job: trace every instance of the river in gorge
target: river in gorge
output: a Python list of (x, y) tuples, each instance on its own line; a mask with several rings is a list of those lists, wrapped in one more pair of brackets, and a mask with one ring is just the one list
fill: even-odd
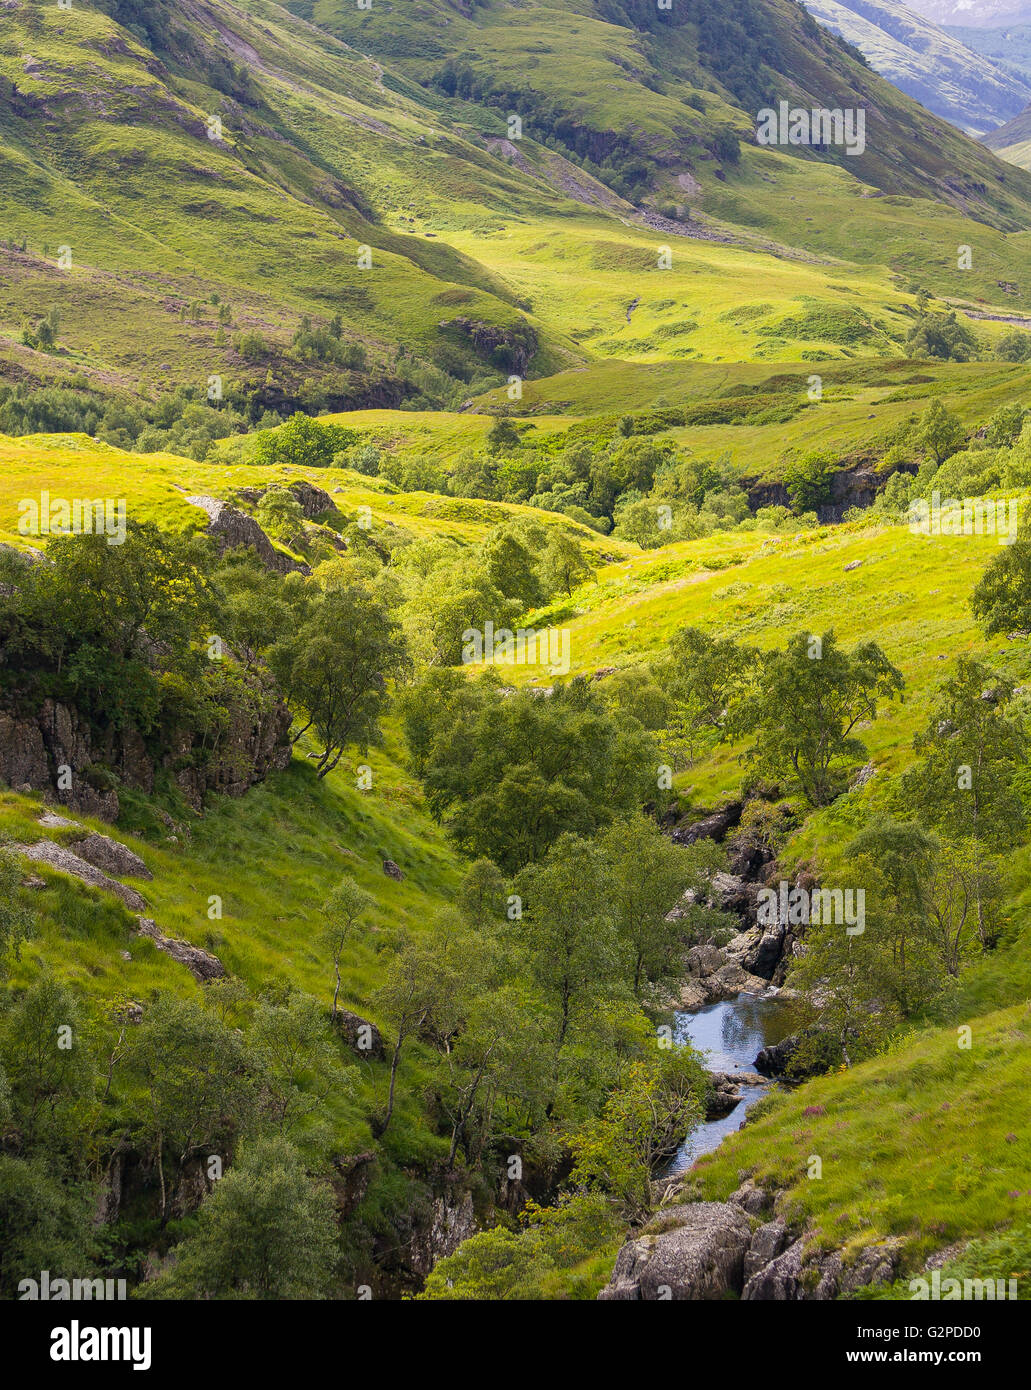
[[(688, 1012), (675, 1014), (675, 1042), (690, 1044), (704, 1055), (707, 1070), (727, 1073), (732, 1077), (737, 1073), (755, 1073), (755, 1058), (762, 1048), (780, 1041), (792, 1032), (791, 1009), (787, 1003), (777, 998), (742, 993), (735, 997)], [(742, 1099), (729, 1114), (701, 1123), (687, 1138), (669, 1165), (668, 1174), (676, 1174), (690, 1167), (698, 1157), (715, 1149), (726, 1136), (740, 1127), (749, 1108), (770, 1090), (768, 1085), (740, 1083)]]

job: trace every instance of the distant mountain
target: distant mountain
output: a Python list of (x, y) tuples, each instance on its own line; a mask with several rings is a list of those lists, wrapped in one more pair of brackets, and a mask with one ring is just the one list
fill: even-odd
[(1031, 3), (1027, 0), (910, 0), (909, 8), (940, 25), (988, 27), (1031, 21)]
[(985, 137), (983, 142), (1001, 157), (1025, 169), (1031, 169), (1031, 107), (1029, 107), (996, 131)]
[(949, 26), (944, 30), (967, 47), (982, 55), (1008, 74), (1031, 84), (1031, 17), (1028, 22), (1009, 25), (1002, 27), (983, 27)]
[(1031, 79), (1017, 74), (970, 47), (897, 0), (806, 0), (806, 7), (821, 22), (859, 48), (877, 71), (928, 109), (971, 134), (984, 135), (1015, 116), (1031, 101)]

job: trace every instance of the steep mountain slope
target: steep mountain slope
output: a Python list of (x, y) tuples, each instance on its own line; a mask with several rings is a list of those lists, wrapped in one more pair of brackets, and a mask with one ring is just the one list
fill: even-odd
[(807, 7), (821, 22), (850, 41), (865, 54), (875, 69), (928, 109), (973, 135), (985, 134), (1015, 115), (1031, 95), (1030, 85), (974, 53), (961, 42), (895, 0), (808, 0)]
[[(991, 222), (1016, 210), (991, 164), (982, 164), (967, 144), (865, 68), (855, 53), (818, 26), (794, 0), (689, 1), (666, 14), (642, 0), (593, 0), (576, 13), (548, 0), (529, 9), (497, 0), (463, 11), (438, 0), (421, 7), (415, 21), (399, 36), (390, 12), (360, 11), (337, 0), (296, 0), (292, 7), (424, 84), (483, 108), (520, 114), (527, 129), (540, 130), (601, 162), (628, 149), (651, 164), (660, 183), (672, 190), (684, 171), (704, 182), (728, 171), (713, 152), (721, 124), (747, 137), (760, 107), (775, 99), (826, 107), (866, 105), (869, 113), (867, 149), (860, 158), (832, 150), (823, 155), (883, 191), (946, 199)], [(1012, 191), (1025, 198), (1024, 184)]]
[[(286, 10), (269, 0), (193, 0), (178, 6), (106, 0), (104, 11), (21, 0), (5, 10), (0, 43), (0, 357), (9, 380), (70, 382), (83, 377), (108, 392), (153, 396), (182, 382), (202, 392), (214, 376), (247, 412), (458, 403), (515, 373), (536, 378), (604, 358), (837, 356), (840, 346), (817, 330), (801, 347), (772, 335), (746, 349), (736, 325), (716, 318), (754, 304), (759, 280), (782, 318), (809, 300), (863, 314), (869, 328), (853, 352), (892, 354), (905, 336), (909, 284), (996, 304), (1000, 285), (1031, 306), (1023, 228), (1031, 217), (1031, 181), (914, 105), (788, 0), (739, 0), (729, 8), (698, 0), (677, 9), (672, 24), (651, 6), (590, 3), (584, 7), (426, 4), (400, 29), (384, 5), (365, 11), (324, 0)], [(864, 155), (754, 144), (756, 111), (777, 99), (868, 109)], [(650, 303), (682, 300), (679, 333), (655, 340), (647, 330)], [(56, 310), (61, 318), (55, 349), (39, 350), (21, 331)], [(338, 318), (337, 346), (304, 338), (306, 316), (321, 331)], [(977, 244), (973, 271), (957, 276), (952, 246)], [(509, 139), (509, 115), (521, 115), (522, 139)], [(671, 247), (672, 271), (660, 266), (661, 247)], [(641, 295), (649, 272), (657, 290)]]
[(1023, 82), (1031, 81), (1031, 22), (1009, 25), (999, 28), (971, 28), (951, 26), (946, 30), (965, 46), (990, 59), (994, 65)]
[(1028, 108), (986, 137), (983, 142), (1002, 157), (1023, 168), (1031, 168), (1031, 108)]
[[(538, 338), (508, 290), (475, 263), (407, 227), (404, 234), (384, 224), (359, 185), (394, 212), (394, 194), (370, 184), (370, 170), (404, 188), (428, 165), (439, 171), (429, 182), (440, 199), (454, 194), (455, 169), (476, 170), (479, 194), (528, 208), (526, 190), (483, 151), (428, 132), (426, 114), (401, 95), (384, 93), (376, 66), (278, 10), (263, 24), (217, 2), (153, 8), (140, 37), (95, 11), (25, 4), (5, 13), (0, 65), (4, 81), (2, 222), (9, 235), (4, 320), (41, 313), (59, 301), (67, 336), (94, 370), (107, 370), (115, 381), (200, 379), (228, 364), (261, 388), (267, 363), (215, 345), (219, 324), (210, 296), (232, 305), (229, 331), (261, 333), (284, 349), (303, 312), (344, 317), (350, 342), (364, 349), (372, 361), (353, 376), (330, 374), (296, 356), (284, 366), (279, 394), (297, 390), (303, 377), (332, 375), (331, 393), (386, 402), (414, 393), (392, 369), (399, 341), (426, 355), (444, 350), (439, 322), (457, 316), (436, 298), (450, 292), (469, 318), (521, 339), (532, 357)], [(447, 351), (462, 370), (475, 371), (477, 351), (458, 332)]]

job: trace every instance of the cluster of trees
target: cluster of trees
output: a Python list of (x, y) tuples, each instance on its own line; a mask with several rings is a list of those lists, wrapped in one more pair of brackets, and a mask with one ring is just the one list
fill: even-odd
[(1031, 357), (1031, 334), (1017, 328), (999, 338), (993, 346), (979, 337), (969, 322), (958, 316), (956, 310), (936, 311), (929, 309), (927, 293), (920, 291), (918, 295), (918, 312), (904, 344), (909, 357), (964, 362), (994, 358), (1001, 361), (1022, 362)]
[(650, 422), (630, 416), (573, 427), (560, 436), (540, 437), (532, 426), (497, 417), (482, 450), (465, 449), (449, 464), (431, 456), (382, 451), (367, 443), (352, 450), (338, 461), (363, 472), (379, 475), (405, 491), (425, 490), (448, 495), (525, 504), (564, 515), (603, 534), (611, 533), (649, 547), (735, 527), (750, 518), (748, 499), (740, 484), (740, 471), (727, 462), (697, 458), (668, 440), (652, 437), (670, 426), (659, 411)]
[(899, 1021), (935, 1013), (946, 1003), (965, 964), (996, 947), (1003, 935), (1001, 859), (1026, 833), (1026, 809), (1020, 786), (1029, 746), (1023, 722), (1012, 710), (1013, 686), (974, 658), (962, 657), (937, 694), (926, 728), (914, 738), (915, 762), (898, 780), (887, 803), (845, 847), (839, 873), (865, 888), (865, 931), (850, 935), (825, 924), (808, 928), (805, 953), (792, 977), (807, 992), (806, 1031), (791, 1064), (797, 1070), (852, 1063), (877, 1050)]
[[(660, 1157), (672, 1153), (702, 1112), (707, 1081), (690, 1049), (672, 1056), (656, 1045), (654, 1030), (641, 1008), (673, 974), (695, 927), (690, 914), (670, 920), (670, 910), (690, 887), (697, 890), (712, 867), (712, 846), (681, 850), (671, 844), (653, 821), (637, 812), (617, 817), (593, 840), (565, 831), (509, 878), (486, 856), (473, 862), (452, 909), (445, 910), (420, 938), (400, 940), (376, 1001), (394, 1034), (385, 1098), (374, 1126), (382, 1139), (393, 1120), (412, 1048), (431, 1046), (433, 1104), (447, 1142), (446, 1166), (503, 1168), (498, 1146), (516, 1143), (518, 1152), (535, 1152), (545, 1167), (555, 1165), (565, 1147), (579, 1157), (574, 1186), (603, 1191), (626, 1211), (650, 1210), (649, 1181)], [(639, 1119), (632, 1134), (614, 1118), (615, 1096), (634, 1106)], [(641, 1092), (652, 1101), (646, 1116)]]
[(873, 505), (876, 512), (889, 516), (905, 518), (910, 501), (917, 498), (930, 499), (932, 491), (938, 491), (942, 498), (975, 498), (999, 488), (1020, 489), (1031, 483), (1031, 429), (1028, 425), (1028, 411), (1019, 404), (1003, 406), (972, 431), (939, 399), (933, 400), (922, 415), (907, 422), (898, 430), (884, 461), (897, 467)]
[[(532, 425), (502, 416), (495, 420), (482, 451), (466, 449), (448, 467), (435, 457), (383, 450), (362, 441), (340, 454), (336, 462), (386, 479), (402, 489), (519, 503), (565, 515), (598, 531), (651, 548), (724, 530), (787, 529), (817, 525), (818, 512), (832, 500), (834, 480), (845, 460), (830, 450), (809, 451), (786, 463), (783, 476), (791, 506), (769, 505), (752, 511), (740, 468), (723, 459), (697, 457), (668, 437), (667, 430), (683, 420), (683, 413), (658, 407), (652, 413), (575, 425), (560, 436), (540, 437)], [(971, 430), (936, 396), (922, 413), (902, 420), (885, 442), (884, 462), (891, 476), (873, 506), (885, 515), (903, 511), (912, 497), (929, 496), (932, 486), (951, 496), (978, 496), (996, 486), (1025, 486), (1031, 477), (1031, 429), (1022, 437), (1027, 412), (1018, 405), (1001, 407), (986, 423)]]
[(488, 620), (499, 629), (513, 625), (521, 615), (569, 594), (592, 574), (591, 566), (577, 538), (561, 527), (545, 527), (533, 521), (516, 520), (493, 527), (475, 548), (442, 537), (407, 542), (379, 531), (370, 538), (394, 547), (388, 562), (373, 579), (374, 586), (397, 611), (415, 658), (436, 665), (457, 665), (463, 662), (466, 630), (483, 631)]
[(180, 387), (153, 402), (138, 398), (114, 398), (96, 393), (85, 378), (72, 378), (65, 385), (34, 388), (24, 385), (0, 384), (0, 433), (15, 436), (37, 433), (84, 433), (114, 447), (145, 453), (167, 451), (202, 461), (215, 441), (243, 432), (255, 425), (269, 430), (282, 422), (275, 412), (253, 411), (245, 398), (228, 385), (225, 398), (218, 409), (214, 409), (201, 388)]
[(684, 767), (721, 741), (740, 742), (752, 785), (780, 786), (801, 795), (811, 807), (828, 805), (846, 788), (848, 771), (866, 755), (856, 730), (875, 719), (882, 703), (902, 696), (903, 677), (875, 642), (861, 643), (850, 652), (840, 647), (834, 632), (795, 634), (782, 650), (763, 651), (689, 627), (675, 631), (661, 657), (645, 669), (618, 673), (603, 685), (608, 706), (628, 713), (639, 727), (653, 731), (671, 768)]
[[(0, 1297), (18, 1297), (18, 1281), (48, 1269), (86, 1278), (99, 1271), (134, 1269), (141, 1238), (166, 1248), (179, 1237), (174, 1265), (142, 1291), (149, 1297), (318, 1297), (340, 1288), (338, 1232), (328, 1174), (332, 1135), (319, 1112), (326, 1095), (353, 1093), (355, 1068), (345, 1062), (320, 1003), (299, 992), (273, 988), (255, 999), (236, 980), (213, 983), (197, 1003), (163, 993), (147, 1005), (141, 1022), (129, 1022), (123, 1006), (87, 1010), (77, 993), (45, 973), (22, 991), (0, 995), (0, 1287)], [(120, 1151), (140, 1165), (156, 1196), (144, 1227), (101, 1233), (94, 1219), (106, 1164)], [(212, 1188), (197, 1217), (181, 1222), (185, 1193), (199, 1178)]]
[(134, 730), (163, 752), (183, 727), (199, 733), (200, 756), (218, 746), (234, 717), (247, 712), (257, 721), (263, 707), (281, 691), (301, 725), (294, 741), (310, 730), (319, 742), (317, 767), (320, 777), (336, 766), (346, 745), (368, 746), (379, 739), (379, 719), (389, 697), (388, 685), (407, 671), (409, 658), (400, 626), (368, 586), (328, 572), (323, 583), (294, 575), (284, 581), (264, 568), (251, 550), (228, 552), (220, 561), (207, 537), (170, 534), (149, 523), (128, 522), (124, 544), (111, 546), (104, 534), (55, 537), (48, 548), (48, 563), (31, 565), (10, 552), (0, 554), (0, 706), (34, 713), (48, 697), (72, 706), (99, 729)]

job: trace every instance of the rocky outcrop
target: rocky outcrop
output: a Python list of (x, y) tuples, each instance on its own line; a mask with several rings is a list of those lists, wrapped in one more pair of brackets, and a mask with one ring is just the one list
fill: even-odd
[(75, 710), (54, 700), (45, 700), (35, 717), (0, 711), (0, 782), (25, 792), (42, 792), (50, 799), (79, 812), (114, 823), (119, 813), (118, 785), (151, 794), (158, 766), (168, 769), (188, 803), (199, 810), (209, 791), (237, 797), (272, 772), (290, 764), (290, 712), (266, 679), (253, 672), (247, 678), (250, 696), (227, 710), (227, 724), (216, 749), (203, 747), (203, 735), (189, 728), (173, 731), (160, 753), (155, 755), (135, 728), (99, 730)]
[(749, 1179), (725, 1202), (694, 1202), (662, 1208), (619, 1252), (609, 1284), (597, 1296), (606, 1301), (643, 1300), (708, 1301), (737, 1296), (750, 1301), (830, 1300), (872, 1284), (888, 1283), (897, 1275), (902, 1241), (890, 1238), (850, 1252), (822, 1249), (804, 1232), (792, 1231), (785, 1220), (775, 1214), (765, 1221), (759, 1219), (775, 1202)]
[(797, 1037), (791, 1036), (761, 1049), (754, 1061), (757, 1071), (768, 1077), (783, 1076), (790, 1061), (799, 1044)]
[(743, 1098), (740, 1088), (741, 1084), (758, 1085), (767, 1085), (767, 1078), (751, 1072), (740, 1072), (732, 1075), (724, 1072), (709, 1072), (710, 1088), (706, 1096), (705, 1117), (707, 1121), (720, 1118), (732, 1112)]
[(450, 320), (439, 322), (440, 330), (451, 330), (460, 334), (470, 341), (478, 355), (496, 365), (523, 375), (536, 353), (538, 346), (536, 335), (528, 323), (524, 322), (517, 326), (506, 328), (465, 317), (458, 317)]
[(409, 1244), (406, 1265), (411, 1272), (424, 1278), (438, 1261), (454, 1253), (463, 1242), (476, 1232), (477, 1228), (472, 1193), (456, 1184), (432, 1199), (428, 1211), (414, 1224)]
[(379, 1029), (369, 1021), (348, 1010), (338, 1009), (335, 1018), (336, 1027), (349, 1047), (365, 1060), (382, 1060), (385, 1056), (385, 1046)]
[(338, 509), (332, 497), (326, 490), (316, 486), (304, 479), (298, 479), (288, 485), (288, 490), (295, 496), (301, 507), (303, 515), (310, 520), (315, 520), (326, 513), (337, 513)]
[(403, 881), (405, 876), (403, 872), (397, 864), (392, 859), (385, 859), (382, 864), (383, 872), (389, 877), (397, 881)]
[(222, 501), (207, 495), (187, 497), (187, 501), (203, 510), (208, 517), (208, 533), (215, 541), (220, 554), (229, 549), (248, 547), (254, 550), (260, 560), (269, 570), (281, 574), (293, 572), (311, 573), (308, 566), (277, 550), (254, 518)]
[[(330, 493), (304, 479), (298, 479), (286, 485), (286, 489), (296, 498), (306, 519), (316, 520), (328, 512), (339, 514), (338, 509)], [(251, 506), (258, 505), (270, 489), (263, 487), (240, 488), (233, 494), (234, 498)]]
[(744, 1274), (744, 1261), (751, 1239), (750, 1221), (742, 1210), (731, 1203), (703, 1202), (660, 1210), (635, 1238), (624, 1245), (618, 1255), (610, 1283), (597, 1296), (606, 1301), (661, 1300), (665, 1301), (720, 1300), (742, 1289)]
[[(769, 841), (790, 823), (790, 811), (765, 815), (766, 793), (747, 803), (733, 802), (703, 819), (672, 830), (673, 842), (688, 845), (707, 837), (726, 844), (729, 870), (715, 873), (704, 895), (704, 904), (737, 918), (742, 930), (724, 944), (702, 943), (691, 948), (684, 959), (684, 977), (671, 1003), (690, 1010), (746, 992), (760, 994), (782, 989), (794, 958), (800, 950), (800, 929), (777, 922), (768, 926), (759, 924), (760, 893), (783, 876)], [(668, 915), (670, 922), (684, 916), (702, 896), (690, 889)], [(797, 876), (798, 886), (809, 887), (808, 869)], [(759, 815), (747, 814), (758, 807)]]
[(90, 864), (111, 876), (129, 876), (151, 880), (153, 875), (141, 858), (123, 844), (105, 835), (93, 832), (70, 846), (73, 852)]
[(185, 966), (200, 983), (223, 977), (226, 973), (223, 965), (216, 956), (183, 940), (164, 936), (159, 930), (153, 920), (142, 917), (139, 920), (139, 934), (152, 940), (157, 949), (168, 954), (173, 959)]
[(343, 1220), (351, 1216), (366, 1194), (376, 1165), (376, 1155), (372, 1150), (337, 1158), (333, 1160), (334, 1173), (331, 1182), (336, 1202), (338, 1217)]
[(145, 901), (137, 891), (111, 878), (107, 874), (67, 848), (48, 840), (41, 840), (33, 844), (13, 844), (11, 849), (36, 863), (42, 863), (53, 869), (67, 874), (90, 886), (111, 893), (120, 899), (129, 909), (137, 912), (146, 909)]
[[(779, 1221), (760, 1228), (753, 1237), (757, 1258), (754, 1269), (743, 1288), (742, 1301), (828, 1301), (870, 1285), (891, 1282), (899, 1265), (901, 1241), (890, 1239), (862, 1248), (855, 1257), (847, 1262), (841, 1250), (822, 1251), (803, 1236), (783, 1249), (787, 1235)], [(781, 1252), (769, 1259), (762, 1259), (763, 1252), (779, 1247)]]
[(789, 1240), (787, 1228), (783, 1220), (776, 1219), (762, 1225), (753, 1232), (748, 1250), (744, 1260), (744, 1278), (747, 1286), (748, 1282), (776, 1259), (781, 1254)]
[(709, 943), (704, 943), (691, 947), (684, 958), (685, 977), (679, 982), (674, 1001), (681, 1008), (692, 1009), (733, 997), (741, 993), (762, 994), (768, 991), (769, 980), (752, 972), (748, 967), (749, 959), (761, 939), (761, 933), (755, 930), (738, 934), (722, 947)]
[(739, 824), (743, 809), (743, 802), (735, 801), (701, 819), (674, 829), (671, 836), (674, 843), (684, 845), (691, 845), (702, 839), (711, 839), (717, 842), (722, 842), (730, 829)]

